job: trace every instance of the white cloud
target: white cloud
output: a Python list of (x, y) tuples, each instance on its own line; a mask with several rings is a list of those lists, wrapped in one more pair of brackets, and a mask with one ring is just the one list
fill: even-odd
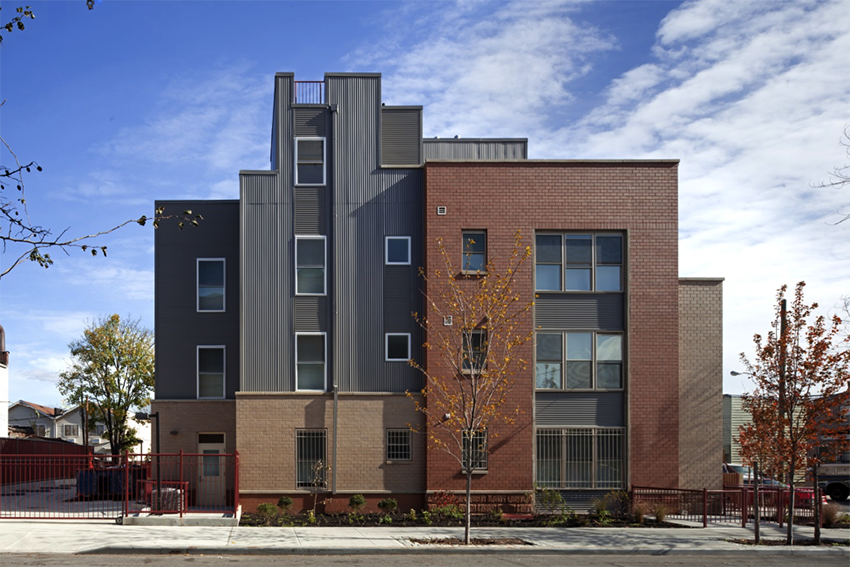
[(57, 268), (62, 274), (63, 279), (67, 284), (101, 290), (101, 298), (110, 297), (147, 302), (153, 302), (153, 271), (129, 267), (113, 258), (98, 262), (91, 262), (86, 259), (81, 261), (64, 263)]

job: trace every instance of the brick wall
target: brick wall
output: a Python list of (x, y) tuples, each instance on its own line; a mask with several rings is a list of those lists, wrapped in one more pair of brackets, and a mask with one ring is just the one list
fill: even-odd
[[(630, 480), (631, 484), (675, 487), (679, 483), (678, 310), (677, 162), (522, 161), (518, 162), (428, 162), (425, 167), (426, 267), (432, 269), (442, 265), (435, 239), (443, 238), (449, 250), (456, 250), (456, 261), (460, 261), (462, 229), (487, 229), (489, 258), (504, 258), (512, 249), (516, 230), (521, 229), (525, 245), (533, 245), (534, 230), (625, 231), (627, 243), (628, 394), (630, 411)], [(491, 450), (491, 472), (477, 481), (476, 490), (533, 489), (533, 373), (531, 368), (516, 376), (516, 383), (509, 406), (522, 412), (515, 426), (506, 430)], [(437, 451), (428, 451), (428, 489), (461, 489), (463, 481), (456, 462)], [(520, 275), (516, 286), (523, 298), (533, 298), (533, 265), (529, 264)], [(447, 206), (447, 216), (437, 216), (436, 206)], [(430, 353), (427, 365), (439, 365), (439, 361)], [(532, 322), (527, 320), (525, 329), (530, 332)]]
[[(236, 409), (234, 400), (192, 400), (166, 401), (152, 400), (151, 412), (160, 412), (161, 431), (161, 453), (176, 453), (182, 451), (195, 454), (198, 450), (198, 433), (225, 433), (225, 453), (233, 453), (236, 449)], [(155, 451), (157, 420), (153, 419), (152, 424), (151, 450)]]
[(699, 489), (703, 488), (716, 489), (722, 488), (721, 465), (723, 456), (722, 443), (723, 414), (722, 407), (722, 279), (680, 279), (679, 284), (679, 400), (681, 417), (679, 435), (680, 473), (680, 488)]

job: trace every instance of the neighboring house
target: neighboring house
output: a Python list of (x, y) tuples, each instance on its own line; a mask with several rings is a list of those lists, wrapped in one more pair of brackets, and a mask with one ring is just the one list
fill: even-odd
[(535, 255), (517, 280), (523, 300), (537, 302), (525, 328), (538, 330), (527, 356), (537, 361), (516, 376), (509, 406), (522, 408), (514, 424), (494, 434), (473, 486), (476, 509), (528, 510), (527, 494), (539, 487), (558, 489), (577, 503), (630, 485), (716, 489), (720, 484), (722, 279), (678, 279), (677, 160), (528, 160), (526, 139), (422, 139), (422, 107), (383, 105), (380, 74), (326, 74), (324, 82), (296, 82), (290, 72), (275, 76), (270, 171), (241, 171), (238, 201), (157, 201), (157, 207), (203, 215), (201, 226), (186, 232), (165, 224), (155, 234), (156, 393), (151, 410), (159, 413), (163, 452), (240, 452), (240, 500), (248, 509), (286, 493), (304, 503), (314, 480), (310, 467), (318, 460), (330, 466), (321, 482), (340, 510), (354, 492), (375, 500), (393, 495), (402, 509), (423, 506), (432, 492), (464, 489), (457, 463), (441, 452), (427, 449), (424, 436), (409, 431), (422, 421), (405, 392), (421, 390), (424, 378), (406, 362), (412, 357), (431, 367), (442, 363), (419, 347), (425, 339), (410, 312), (423, 312), (418, 266), (440, 267), (435, 239), (440, 237), (460, 265), (465, 250), (477, 261), (507, 256), (518, 228)]
[(740, 453), (741, 447), (739, 440), (740, 428), (745, 427), (752, 423), (751, 415), (743, 409), (741, 395), (729, 394), (724, 394), (722, 400), (723, 436), (723, 462), (729, 463), (742, 464), (743, 460)]
[(8, 410), (9, 404), (9, 382), (8, 373), (9, 357), (10, 353), (6, 350), (5, 337), (5, 330), (0, 325), (0, 436), (6, 435), (6, 433), (9, 429)]
[[(34, 436), (49, 438), (58, 438), (77, 444), (84, 444), (84, 417), (81, 405), (69, 410), (64, 410), (60, 408), (52, 408), (21, 400), (9, 407), (10, 425), (20, 427), (30, 427)], [(88, 435), (88, 443), (93, 448), (93, 452), (100, 454), (112, 454), (111, 445), (106, 433), (106, 426), (102, 423), (95, 423)], [(131, 419), (130, 426), (136, 429), (136, 434), (143, 442), (133, 450), (139, 452), (150, 451), (150, 424), (137, 422)]]

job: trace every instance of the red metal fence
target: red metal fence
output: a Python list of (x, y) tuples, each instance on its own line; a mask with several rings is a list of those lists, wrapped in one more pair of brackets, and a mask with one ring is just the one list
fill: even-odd
[(112, 519), (133, 514), (164, 514), (209, 513), (234, 514), (239, 506), (238, 483), (238, 454), (188, 454), (183, 452), (174, 454), (77, 455), (9, 454), (0, 455), (0, 468), (3, 472), (0, 501), (0, 518), (35, 519)]
[[(722, 490), (693, 490), (640, 487), (632, 487), (632, 505), (642, 505), (651, 516), (660, 505), (669, 518), (700, 523), (705, 527), (710, 523), (727, 523), (740, 525), (744, 528), (749, 521), (754, 521), (756, 510), (752, 486), (726, 487)], [(761, 520), (778, 523), (781, 527), (786, 520), (789, 490), (774, 487), (766, 488), (762, 487), (759, 491), (758, 507)], [(805, 488), (795, 489), (795, 502), (794, 513), (795, 519), (812, 519), (814, 515), (814, 490)]]

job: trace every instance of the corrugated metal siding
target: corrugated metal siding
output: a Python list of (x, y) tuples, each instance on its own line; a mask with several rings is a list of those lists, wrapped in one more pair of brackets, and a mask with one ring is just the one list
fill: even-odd
[(740, 427), (748, 425), (751, 421), (751, 416), (742, 409), (742, 397), (725, 395), (723, 399), (723, 446), (731, 448), (731, 462), (736, 463), (741, 463), (740, 446), (738, 439), (740, 432)]
[(294, 130), (295, 136), (318, 137), (325, 137), (327, 134), (327, 110), (323, 108), (297, 108), (293, 109), (294, 121)]
[(608, 294), (549, 294), (539, 293), (535, 301), (535, 325), (544, 329), (593, 329), (607, 331), (624, 331), (624, 298), (623, 294), (612, 293)]
[(585, 393), (559, 392), (537, 392), (535, 399), (535, 424), (540, 427), (549, 426), (563, 427), (568, 426), (586, 426), (621, 427), (625, 425), (624, 408), (624, 392), (589, 392)]
[(422, 129), (422, 109), (382, 108), (381, 137), (381, 160), (383, 166), (402, 166), (417, 165), (421, 163)]
[(409, 332), (411, 325), (412, 300), (414, 291), (413, 286), (414, 270), (412, 266), (398, 266), (392, 265), (384, 267), (384, 331), (388, 333), (396, 332), (401, 333)]
[[(380, 169), (378, 162), (378, 131), (380, 107), (380, 79), (376, 77), (327, 77), (328, 104), (339, 104), (337, 138), (328, 154), (342, 156), (337, 162), (332, 198), (334, 208), (331, 245), (330, 244), (334, 334), (330, 347), (333, 357), (333, 369), (341, 391), (403, 392), (421, 387), (421, 377), (417, 371), (404, 364), (384, 362), (384, 235), (411, 235), (412, 267), (422, 265), (421, 176), (419, 169)], [(418, 327), (411, 318), (408, 328), (397, 332), (412, 332), (412, 346), (422, 345)], [(414, 356), (420, 358), (420, 348), (413, 348)]]
[(295, 296), (294, 306), (295, 332), (327, 332), (327, 306), (328, 298), (316, 296)]
[(294, 189), (295, 195), (295, 233), (300, 235), (321, 234), (326, 234), (327, 200), (327, 187), (297, 187)]
[(527, 159), (527, 141), (509, 140), (480, 140), (424, 139), (423, 144), (423, 156), (425, 160), (504, 160)]

